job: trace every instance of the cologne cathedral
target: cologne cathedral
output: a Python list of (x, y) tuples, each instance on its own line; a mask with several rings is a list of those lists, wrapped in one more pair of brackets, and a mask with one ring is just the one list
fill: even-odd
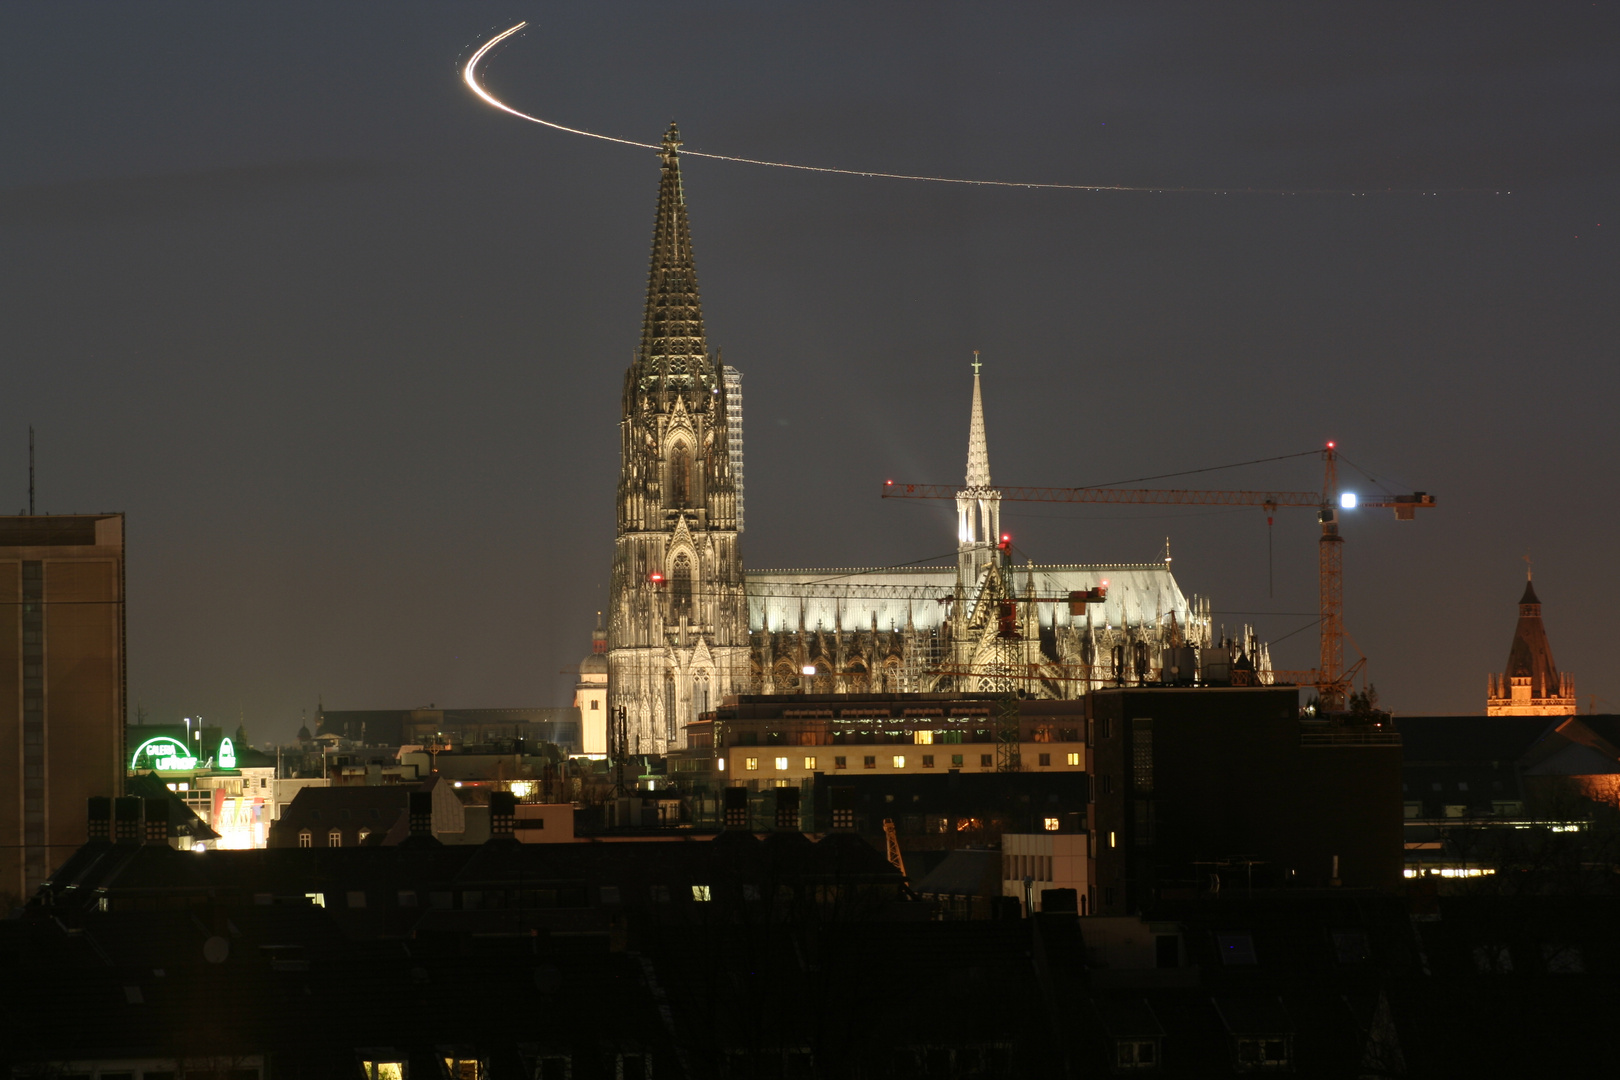
[(1091, 686), (1187, 681), (1213, 658), (1259, 682), (1270, 682), (1270, 653), (1246, 628), (1237, 642), (1214, 642), (1209, 601), (1183, 595), (1165, 561), (1140, 564), (1013, 565), (1000, 545), (1000, 493), (992, 486), (979, 364), (974, 363), (965, 482), (959, 493), (956, 566), (744, 570), (740, 546), (742, 493), (740, 375), (708, 351), (680, 173), (678, 132), (673, 123), (663, 139), (661, 179), (642, 336), (624, 385), (615, 549), (607, 640), (609, 711), (624, 709), (631, 753), (659, 753), (685, 744), (685, 725), (732, 694), (935, 692), (1003, 692), (1047, 698), (1078, 698)]

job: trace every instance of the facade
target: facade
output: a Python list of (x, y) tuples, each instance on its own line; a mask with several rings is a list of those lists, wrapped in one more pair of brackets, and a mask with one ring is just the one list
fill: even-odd
[(84, 841), (88, 798), (122, 792), (125, 701), (124, 614), (124, 519), (122, 514), (0, 517), (0, 701), (0, 744), (14, 749), (0, 760), (0, 895), (15, 901), (32, 893)]
[(1092, 695), (1097, 827), (1096, 893), (1090, 910), (1100, 914), (1134, 914), (1165, 897), (1236, 888), (1336, 886), (1393, 889), (1402, 882), (1402, 742), (1385, 716), (1352, 723), (1301, 718), (1296, 687), (1103, 688)]
[(727, 402), (728, 436), (736, 504), (736, 530), (740, 535), (745, 529), (743, 408), (742, 373), (732, 365), (724, 365), (722, 369)]
[(1542, 619), (1540, 602), (1527, 573), (1526, 588), (1519, 603), (1519, 617), (1506, 666), (1502, 674), (1488, 675), (1487, 716), (1562, 716), (1576, 714), (1577, 706), (1573, 674), (1559, 672), (1554, 662)]
[(592, 635), (592, 651), (580, 662), (573, 707), (579, 712), (581, 727), (581, 746), (579, 752), (584, 756), (595, 758), (606, 757), (609, 751), (609, 731), (607, 633), (602, 624), (601, 613), (598, 613), (598, 624)]
[(673, 123), (663, 141), (661, 181), (641, 342), (625, 379), (621, 418), (622, 460), (608, 630), (609, 710), (625, 709), (632, 753), (661, 753), (683, 741), (685, 725), (731, 692), (746, 661), (747, 627), (726, 381), (719, 358), (708, 353), (678, 160), (679, 134)]

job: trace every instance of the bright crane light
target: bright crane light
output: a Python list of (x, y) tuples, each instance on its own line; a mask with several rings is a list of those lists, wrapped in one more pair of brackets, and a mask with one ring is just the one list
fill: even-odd
[(1340, 507), (1347, 510), (1352, 510), (1356, 508), (1358, 500), (1356, 494), (1352, 492), (1346, 492), (1341, 494), (1340, 499)]

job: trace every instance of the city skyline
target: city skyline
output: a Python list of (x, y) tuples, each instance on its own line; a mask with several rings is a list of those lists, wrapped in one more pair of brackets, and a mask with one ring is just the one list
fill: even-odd
[[(548, 17), (488, 66), (488, 81), (516, 106), (636, 140), (654, 140), (673, 115), (693, 148), (857, 168), (1183, 186), (1398, 189), (1364, 197), (949, 190), (690, 160), (683, 163), (710, 341), (749, 386), (747, 566), (880, 565), (950, 554), (950, 507), (880, 501), (884, 479), (953, 483), (960, 474), (973, 349), (984, 353), (985, 412), (1000, 486), (1100, 484), (1338, 445), (1391, 489), (1435, 492), (1440, 508), (1410, 525), (1367, 511), (1345, 523), (1345, 621), (1387, 706), (1399, 712), (1484, 712), (1486, 674), (1502, 670), (1528, 547), (1558, 666), (1615, 712), (1620, 680), (1600, 645), (1601, 597), (1619, 577), (1601, 540), (1620, 512), (1598, 496), (1620, 479), (1603, 407), (1615, 399), (1613, 142), (1601, 137), (1614, 19), (1573, 10), (1532, 20), (1506, 5), (1464, 25), (1412, 12), (1317, 16), (1090, 15), (841, 9), (834, 18), (626, 7)], [(0, 171), (0, 213), (16, 237), (4, 319), (21, 384), (4, 405), (0, 470), (24, 503), (26, 425), (38, 426), (41, 512), (128, 511), (130, 704), (286, 739), (319, 694), (330, 709), (565, 704), (608, 593), (620, 376), (635, 344), (658, 175), (657, 155), (539, 130), (487, 109), (458, 83), (456, 66), (507, 11), (414, 7), (376, 28), (356, 11), (240, 14), (174, 5), (75, 26), (45, 9), (0, 13), (13, 79), (30, 86), (51, 70), (61, 92), (0, 105), (30, 155)], [(1215, 598), (1217, 622), (1255, 622), (1283, 668), (1308, 667), (1315, 648), (1315, 520), (1279, 511), (1270, 550), (1263, 513), (1008, 505), (1002, 523), (1029, 557), (1152, 562), (1169, 540), (1181, 588)], [(1320, 464), (1308, 459), (1198, 478), (1212, 487), (1317, 488)], [(657, 61), (670, 48), (691, 59), (691, 78), (669, 86)]]

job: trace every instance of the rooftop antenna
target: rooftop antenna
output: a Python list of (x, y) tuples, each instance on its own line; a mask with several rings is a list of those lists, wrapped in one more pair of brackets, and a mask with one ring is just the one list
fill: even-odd
[(35, 516), (35, 464), (34, 441), (34, 430), (31, 424), (28, 431), (29, 474), (28, 507), (29, 516)]

